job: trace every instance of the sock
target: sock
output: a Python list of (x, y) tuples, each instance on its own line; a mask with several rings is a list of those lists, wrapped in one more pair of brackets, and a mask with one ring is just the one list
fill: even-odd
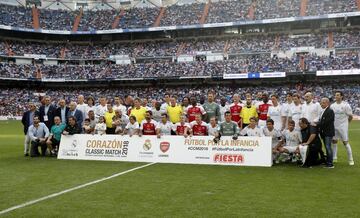
[(337, 144), (332, 144), (333, 155), (333, 159), (337, 159)]
[(347, 151), (348, 159), (349, 161), (353, 161), (352, 151), (351, 147), (349, 143), (348, 142), (345, 146), (345, 147)]

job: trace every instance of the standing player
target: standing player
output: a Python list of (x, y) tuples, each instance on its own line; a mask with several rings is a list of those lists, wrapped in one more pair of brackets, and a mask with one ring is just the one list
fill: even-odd
[(229, 105), (227, 103), (227, 99), (224, 97), (222, 97), (220, 101), (220, 116), (219, 123), (223, 122), (224, 120), (225, 122), (225, 113), (229, 111), (230, 109)]
[(215, 117), (218, 121), (221, 117), (220, 110), (220, 108), (218, 104), (214, 102), (215, 98), (215, 92), (213, 91), (209, 91), (208, 94), (208, 100), (207, 102), (203, 104), (203, 107), (206, 112), (207, 116), (205, 120), (205, 122), (209, 123), (211, 117)]
[(145, 114), (145, 119), (140, 123), (140, 127), (139, 136), (146, 135), (156, 135), (156, 130), (158, 127), (158, 123), (154, 120), (152, 118), (152, 113), (151, 111), (147, 111)]
[(304, 98), (305, 98), (305, 102), (302, 106), (302, 111), (301, 118), (306, 118), (309, 122), (309, 123), (313, 125), (318, 122), (320, 116), (322, 111), (322, 109), (319, 103), (318, 102), (314, 103), (313, 100), (314, 96), (313, 96), (312, 92), (308, 91), (307, 93), (306, 91)]
[(202, 106), (198, 106), (197, 103), (195, 95), (190, 98), (191, 104), (186, 108), (186, 112), (188, 119), (189, 123), (193, 122), (195, 120), (195, 116), (198, 114), (199, 114), (205, 117), (202, 118), (206, 118), (206, 112)]
[(292, 98), (293, 98), (293, 103), (290, 107), (288, 115), (289, 120), (295, 121), (295, 130), (300, 131), (300, 128), (298, 120), (301, 118), (302, 110), (302, 106), (301, 102), (300, 97), (298, 94), (294, 94)]
[(240, 101), (240, 96), (238, 94), (234, 94), (233, 97), (233, 103), (229, 106), (231, 115), (231, 120), (237, 123), (240, 128), (241, 125), (241, 119), (240, 114), (242, 109), (242, 105)]
[(201, 136), (206, 136), (208, 135), (209, 125), (205, 122), (202, 121), (201, 114), (196, 114), (195, 116), (195, 120), (190, 123), (190, 129), (186, 128), (185, 132), (186, 131), (187, 133), (189, 129), (190, 135)]
[(286, 101), (283, 105), (282, 103), (281, 112), (282, 125), (286, 130), (288, 122), (288, 117), (290, 110), (290, 109), (294, 104), (292, 98), (292, 93), (287, 93), (286, 97)]
[(262, 102), (258, 104), (257, 109), (257, 111), (259, 119), (259, 126), (261, 127), (265, 127), (266, 125), (268, 110), (271, 105), (271, 103), (269, 101), (268, 96), (265, 92), (262, 96)]
[(282, 108), (278, 101), (278, 96), (274, 94), (271, 97), (272, 102), (272, 106), (269, 107), (267, 117), (273, 120), (274, 122), (274, 128), (278, 130), (284, 130), (285, 127), (283, 126), (281, 112)]
[(334, 123), (335, 127), (335, 136), (333, 142), (333, 162), (337, 162), (337, 144), (338, 140), (342, 141), (347, 151), (349, 165), (354, 165), (354, 159), (353, 161), (352, 151), (351, 147), (349, 143), (348, 133), (349, 123), (352, 119), (353, 117), (352, 110), (350, 106), (347, 102), (343, 101), (343, 94), (340, 90), (335, 93), (335, 98), (336, 102), (331, 105), (330, 108), (334, 111), (335, 115), (335, 119)]

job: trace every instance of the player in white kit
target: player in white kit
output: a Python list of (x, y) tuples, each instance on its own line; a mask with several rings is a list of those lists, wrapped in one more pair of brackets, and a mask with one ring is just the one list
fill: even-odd
[(282, 107), (279, 103), (277, 95), (273, 95), (271, 96), (272, 106), (270, 106), (267, 115), (267, 117), (273, 120), (274, 122), (274, 128), (281, 131), (284, 129), (282, 121), (282, 114), (281, 116)]
[(335, 99), (336, 101), (329, 107), (334, 111), (335, 115), (335, 119), (334, 123), (335, 129), (335, 136), (333, 142), (333, 161), (336, 162), (337, 160), (337, 144), (338, 140), (342, 141), (347, 151), (349, 165), (354, 165), (354, 159), (353, 161), (352, 151), (351, 147), (349, 143), (348, 133), (349, 121), (350, 123), (353, 117), (352, 110), (350, 106), (347, 102), (343, 101), (343, 94), (340, 90), (335, 93)]
[(257, 118), (255, 117), (251, 117), (250, 120), (250, 124), (240, 131), (240, 135), (245, 136), (255, 136), (259, 137), (264, 136), (263, 130), (257, 126)]
[(299, 121), (301, 117), (302, 111), (302, 106), (300, 98), (301, 97), (297, 94), (293, 94), (293, 104), (290, 106), (288, 116), (289, 120), (293, 120), (295, 123), (295, 130), (300, 131)]
[(305, 93), (305, 102), (302, 106), (302, 111), (301, 118), (306, 118), (309, 122), (310, 124), (315, 125), (318, 121), (322, 111), (322, 109), (319, 103), (318, 102), (314, 103), (313, 100), (314, 96), (313, 96), (312, 92), (309, 91)]

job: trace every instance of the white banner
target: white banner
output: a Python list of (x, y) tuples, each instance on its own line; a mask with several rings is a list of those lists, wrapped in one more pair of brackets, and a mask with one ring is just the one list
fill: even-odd
[(318, 71), (316, 72), (316, 76), (326, 76), (343, 75), (360, 75), (360, 69), (350, 69), (348, 70), (328, 70)]
[(159, 139), (155, 136), (132, 136), (134, 137), (115, 135), (88, 135), (81, 134), (70, 136), (62, 136), (58, 155), (58, 159), (100, 160), (117, 161), (148, 162), (171, 163), (196, 164), (230, 165), (245, 166), (263, 166), (270, 167), (272, 163), (271, 137), (239, 137), (238, 140), (232, 140), (231, 137), (222, 137), (218, 144), (213, 143), (213, 137), (207, 136), (200, 136), (184, 138), (183, 136), (163, 136)]

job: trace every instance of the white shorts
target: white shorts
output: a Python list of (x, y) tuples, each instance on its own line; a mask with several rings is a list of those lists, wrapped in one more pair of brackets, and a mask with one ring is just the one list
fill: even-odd
[(348, 134), (348, 128), (335, 128), (335, 135), (333, 139), (336, 140), (340, 140), (344, 142), (344, 141), (348, 142), (349, 141)]
[(284, 146), (283, 148), (287, 150), (288, 150), (289, 153), (294, 153), (298, 147), (299, 146)]

